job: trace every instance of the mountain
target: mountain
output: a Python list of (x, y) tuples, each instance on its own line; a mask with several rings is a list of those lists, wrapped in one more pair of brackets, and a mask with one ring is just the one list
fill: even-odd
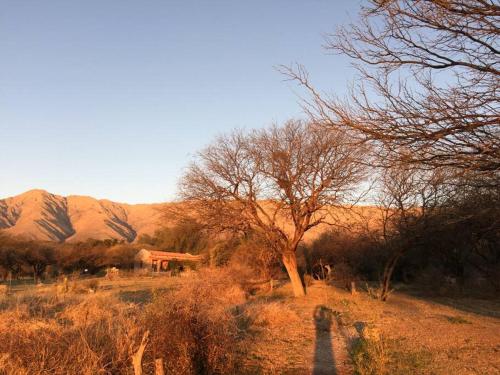
[[(49, 193), (43, 190), (31, 190), (17, 196), (4, 199), (0, 199), (0, 229), (12, 235), (19, 235), (29, 238), (39, 240), (77, 242), (86, 240), (90, 238), (99, 239), (115, 239), (133, 242), (142, 234), (152, 235), (160, 226), (162, 217), (160, 209), (168, 204), (130, 204), (118, 203), (107, 200), (100, 200), (86, 196), (69, 196), (65, 197)], [(367, 206), (358, 206), (347, 212), (341, 209), (333, 208), (329, 211), (333, 221), (344, 227), (352, 227), (359, 224), (378, 227), (379, 208)], [(304, 242), (313, 240), (326, 230), (331, 230), (330, 226), (323, 224), (308, 231), (304, 237)], [(286, 231), (294, 231), (290, 224), (282, 221), (282, 228)]]
[(12, 235), (19, 235), (38, 240), (61, 241), (83, 241), (89, 238), (100, 239), (116, 239), (131, 242), (135, 240), (142, 234), (153, 234), (160, 224), (161, 215), (160, 209), (164, 204), (130, 204), (118, 203), (107, 200), (100, 200), (85, 196), (69, 196), (65, 197), (49, 193), (43, 190), (31, 190), (20, 195), (0, 200), (0, 229)]

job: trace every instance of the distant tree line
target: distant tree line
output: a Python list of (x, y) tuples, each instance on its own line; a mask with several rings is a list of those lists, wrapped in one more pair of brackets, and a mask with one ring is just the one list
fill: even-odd
[(84, 242), (72, 243), (65, 243), (43, 242), (24, 239), (20, 237), (12, 237), (0, 232), (0, 279), (6, 280), (29, 276), (33, 277), (36, 282), (63, 274), (82, 273), (94, 274), (103, 269), (115, 266), (125, 270), (133, 268), (134, 257), (137, 251), (135, 246), (116, 240), (98, 240), (90, 239)]
[(113, 239), (97, 240), (91, 238), (85, 241), (60, 243), (30, 240), (19, 236), (10, 236), (0, 230), (0, 280), (15, 279), (23, 277), (32, 277), (36, 282), (59, 275), (75, 273), (96, 274), (109, 267), (116, 267), (123, 270), (133, 270), (135, 256), (140, 248), (147, 247), (163, 251), (182, 252), (188, 252), (192, 254), (204, 254), (213, 244), (218, 246), (215, 264), (227, 264), (228, 254), (224, 247), (234, 243), (229, 241), (223, 242), (212, 239), (207, 232), (202, 230), (202, 225), (195, 221), (176, 224), (170, 227), (162, 227), (155, 231), (153, 235), (142, 234), (136, 243), (129, 243), (125, 241)]

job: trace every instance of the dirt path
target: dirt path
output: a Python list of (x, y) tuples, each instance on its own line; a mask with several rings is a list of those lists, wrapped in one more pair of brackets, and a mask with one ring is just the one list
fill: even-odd
[[(296, 299), (288, 296), (282, 300), (273, 303), (273, 310), (268, 314), (285, 315), (283, 321), (278, 319), (255, 337), (255, 344), (251, 347), (249, 357), (253, 363), (259, 362), (259, 366), (252, 369), (249, 373), (280, 374), (345, 375), (352, 374), (352, 367), (345, 340), (341, 334), (337, 321), (333, 312), (328, 306), (328, 294), (325, 286), (320, 284), (311, 286), (306, 297)], [(290, 324), (286, 323), (285, 318), (289, 320)]]
[[(353, 297), (345, 290), (320, 284), (315, 284), (308, 289), (306, 298), (293, 298), (287, 285), (279, 289), (271, 296), (256, 302), (255, 311), (263, 324), (248, 345), (246, 369), (248, 374), (330, 374), (345, 375), (354, 373), (347, 347), (345, 336), (357, 337), (355, 326), (360, 322), (376, 329), (384, 339), (385, 353), (385, 368), (388, 373), (401, 374), (500, 374), (500, 323), (496, 301), (483, 301), (480, 309), (476, 309), (474, 303), (469, 303), (467, 309), (462, 308), (463, 299), (443, 300), (425, 299), (402, 293), (394, 293), (386, 303), (370, 298), (365, 292)], [(468, 312), (475, 309), (476, 313)]]
[(352, 374), (352, 367), (347, 348), (347, 344), (345, 339), (341, 333), (337, 320), (332, 309), (328, 307), (330, 305), (328, 287), (322, 284), (314, 284), (308, 288), (306, 298), (292, 302), (291, 306), (293, 306), (303, 319), (304, 324), (304, 328), (308, 330), (310, 335), (314, 335), (314, 345), (312, 349), (308, 347), (308, 352), (314, 354), (309, 358), (307, 372), (316, 375), (332, 374), (341, 375)]

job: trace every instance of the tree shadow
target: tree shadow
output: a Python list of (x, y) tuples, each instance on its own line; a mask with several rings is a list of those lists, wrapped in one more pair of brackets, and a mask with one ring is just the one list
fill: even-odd
[(332, 335), (331, 330), (333, 315), (332, 311), (328, 308), (322, 305), (318, 305), (315, 309), (313, 317), (314, 317), (316, 337), (315, 341), (314, 362), (313, 375), (318, 375), (335, 374), (336, 372), (334, 354), (332, 346)]
[(465, 295), (459, 296), (442, 296), (423, 291), (415, 290), (408, 290), (400, 293), (408, 297), (428, 303), (432, 303), (449, 307), (468, 313), (471, 313), (487, 317), (500, 318), (500, 299), (496, 296), (492, 296), (488, 298), (483, 298), (475, 296), (469, 296)]

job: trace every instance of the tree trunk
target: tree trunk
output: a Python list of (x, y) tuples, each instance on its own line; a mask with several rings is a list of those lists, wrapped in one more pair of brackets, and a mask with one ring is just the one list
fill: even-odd
[(292, 286), (293, 292), (296, 297), (304, 296), (305, 292), (303, 284), (298, 271), (297, 265), (296, 256), (295, 252), (288, 252), (283, 255), (282, 259), (290, 279)]
[(44, 264), (37, 264), (33, 266), (35, 284), (40, 283), (43, 278), (45, 271), (47, 268), (48, 267)]
[(380, 298), (382, 301), (386, 301), (387, 297), (388, 297), (389, 293), (390, 284), (393, 272), (398, 261), (402, 254), (402, 252), (398, 252), (390, 258), (384, 269), (383, 277), (382, 282), (381, 289)]

